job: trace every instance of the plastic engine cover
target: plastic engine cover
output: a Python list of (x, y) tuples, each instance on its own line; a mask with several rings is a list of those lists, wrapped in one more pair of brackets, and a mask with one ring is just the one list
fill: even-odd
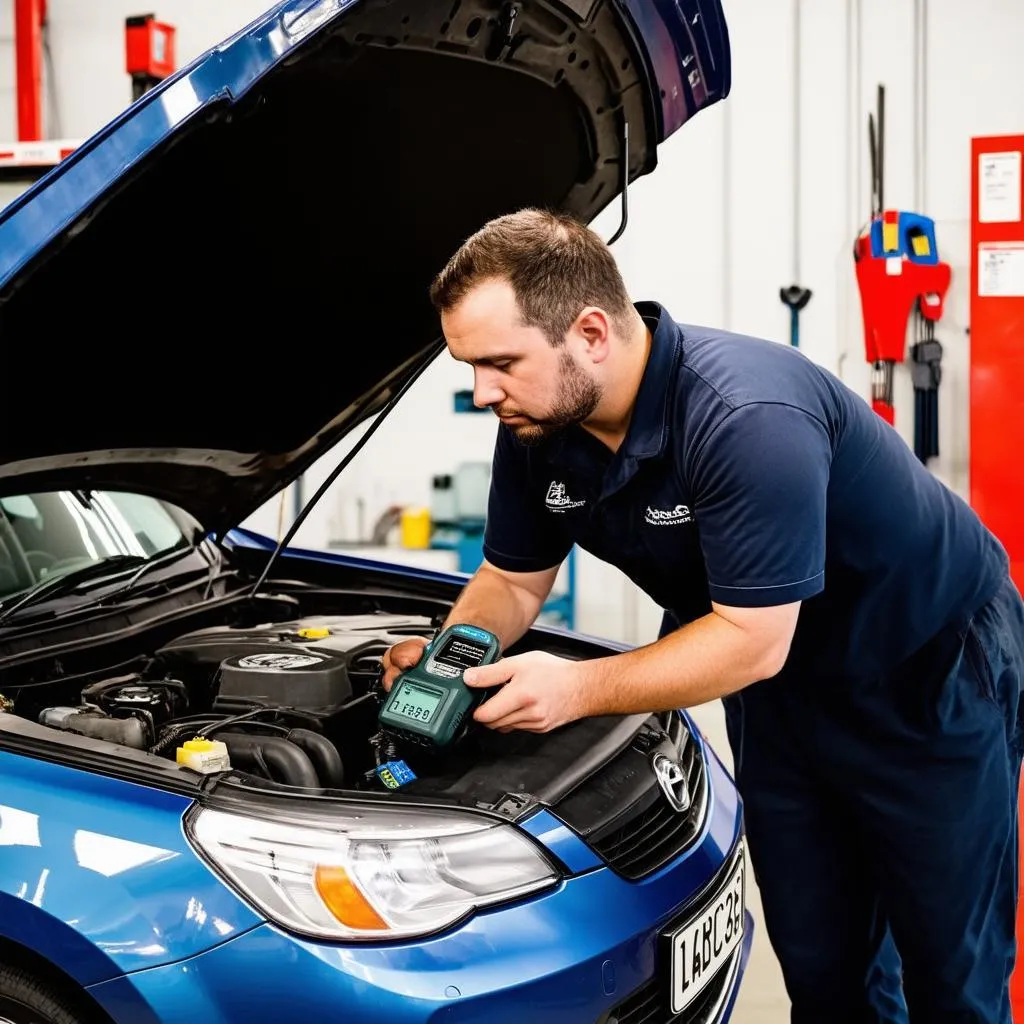
[(218, 694), (214, 704), (215, 710), (230, 710), (256, 704), (272, 707), (289, 707), (324, 716), (333, 714), (353, 696), (353, 690), (344, 658), (300, 648), (289, 650), (274, 650), (238, 655), (225, 659), (220, 665)]

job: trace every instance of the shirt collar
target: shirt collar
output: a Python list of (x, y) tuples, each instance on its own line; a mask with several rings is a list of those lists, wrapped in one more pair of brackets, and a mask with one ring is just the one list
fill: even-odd
[(635, 458), (648, 458), (662, 454), (667, 443), (670, 417), (668, 403), (673, 390), (681, 344), (681, 332), (665, 308), (656, 302), (637, 302), (635, 306), (650, 328), (654, 322), (650, 351), (638, 391), (635, 406), (622, 448), (625, 455)]

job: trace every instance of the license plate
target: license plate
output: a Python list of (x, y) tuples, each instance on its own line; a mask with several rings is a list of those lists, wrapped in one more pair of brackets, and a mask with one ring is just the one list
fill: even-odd
[(745, 897), (744, 886), (744, 857), (741, 849), (734, 868), (725, 884), (717, 890), (712, 899), (683, 926), (670, 935), (671, 963), (671, 1008), (673, 1015), (681, 1013), (723, 966), (740, 943), (743, 937)]

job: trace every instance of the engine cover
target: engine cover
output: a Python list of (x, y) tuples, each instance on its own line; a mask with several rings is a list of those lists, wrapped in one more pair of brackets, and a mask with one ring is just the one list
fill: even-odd
[(379, 671), (380, 657), (390, 645), (412, 635), (422, 635), (430, 630), (430, 621), (423, 617), (375, 613), (349, 616), (313, 616), (298, 620), (250, 627), (212, 627), (182, 635), (160, 648), (157, 654), (168, 670), (211, 682), (212, 708), (219, 713), (238, 713), (255, 704), (289, 708), (321, 718), (331, 715), (354, 696), (354, 681)]
[(254, 704), (270, 707), (291, 707), (320, 716), (328, 716), (338, 711), (354, 695), (344, 659), (334, 655), (300, 647), (289, 649), (280, 644), (268, 650), (230, 657), (221, 662), (217, 696), (214, 702), (214, 711), (232, 711)]

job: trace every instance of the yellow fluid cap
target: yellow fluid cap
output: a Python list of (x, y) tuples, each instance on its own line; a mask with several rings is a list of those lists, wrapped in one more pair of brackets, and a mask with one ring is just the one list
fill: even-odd
[(197, 753), (205, 753), (218, 748), (219, 744), (215, 748), (215, 742), (209, 739), (202, 737), (197, 737), (185, 741), (180, 749), (190, 752)]
[(222, 771), (230, 769), (230, 761), (226, 745), (221, 741), (206, 739), (199, 736), (184, 742), (176, 751), (176, 762), (200, 772), (209, 772)]
[(326, 627), (304, 627), (297, 630), (297, 635), (305, 639), (322, 639), (330, 636), (330, 630)]

